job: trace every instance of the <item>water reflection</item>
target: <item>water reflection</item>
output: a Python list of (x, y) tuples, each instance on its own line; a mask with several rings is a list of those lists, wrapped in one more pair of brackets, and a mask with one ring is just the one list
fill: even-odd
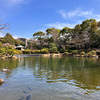
[[(16, 88), (16, 92), (17, 91), (20, 91), (18, 89), (23, 88), (25, 90), (25, 85), (26, 87), (32, 84), (33, 90), (34, 90), (34, 94), (39, 92), (40, 91), (44, 91), (44, 93), (48, 92), (52, 93), (50, 90), (53, 86), (54, 87), (51, 91), (55, 92), (54, 93), (58, 91), (55, 90), (59, 90), (61, 92), (58, 94), (65, 95), (66, 93), (73, 94), (74, 94), (78, 96), (80, 95), (81, 97), (81, 94), (76, 93), (77, 90), (81, 91), (85, 90), (84, 94), (95, 93), (96, 91), (100, 91), (100, 58), (97, 59), (93, 58), (52, 58), (34, 57), (21, 57), (20, 59), (16, 60), (9, 60), (3, 61), (5, 60), (0, 60), (0, 70), (1, 70), (6, 67), (12, 71), (8, 73), (6, 73), (0, 72), (0, 78), (4, 77), (3, 78), (9, 82), (5, 82), (6, 86), (8, 84), (10, 88), (11, 87)], [(73, 97), (69, 100), (75, 100)], [(65, 89), (68, 89), (65, 93), (64, 92)], [(73, 90), (73, 93), (70, 91), (69, 90)], [(12, 81), (15, 84), (11, 84)], [(42, 86), (41, 88), (40, 86), (40, 82)], [(37, 89), (37, 87), (39, 91), (36, 91)], [(9, 90), (9, 88), (8, 87), (8, 92)], [(43, 83), (43, 84), (41, 83), (42, 81)], [(24, 92), (28, 93), (27, 92), (27, 91)], [(61, 99), (62, 98), (58, 99), (61, 100)], [(16, 100), (18, 100), (17, 98)], [(37, 100), (39, 100), (38, 98)], [(49, 88), (49, 91), (48, 90)]]
[[(92, 90), (96, 90), (94, 91), (100, 90), (100, 61), (99, 61), (100, 59), (90, 58), (50, 58), (34, 57), (27, 57), (25, 58), (21, 58), (20, 64), (22, 65), (20, 66), (26, 66), (23, 68), (30, 69), (32, 73), (33, 71), (33, 76), (36, 78), (43, 80), (43, 79), (46, 80), (47, 83), (58, 82), (66, 82), (68, 84), (73, 85), (79, 87), (83, 89)], [(73, 80), (73, 82), (68, 82), (71, 80)]]
[[(1, 78), (0, 76), (1, 79), (4, 73), (6, 79), (11, 78), (9, 77), (13, 77), (12, 76), (13, 71), (12, 70), (14, 70), (16, 67), (17, 69), (18, 64), (18, 60), (6, 59), (8, 60), (0, 60), (0, 74)], [(6, 68), (10, 69), (12, 71), (6, 72), (2, 72), (2, 68), (3, 69)]]

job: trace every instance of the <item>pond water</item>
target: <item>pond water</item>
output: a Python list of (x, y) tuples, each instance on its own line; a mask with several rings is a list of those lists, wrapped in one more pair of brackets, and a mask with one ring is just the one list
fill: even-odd
[(0, 78), (3, 78), (5, 82), (6, 83), (0, 84), (0, 100), (100, 100), (100, 58), (96, 59), (97, 58), (74, 58), (70, 57), (58, 58), (52, 58), (34, 57), (20, 57), (19, 59), (15, 60), (0, 60), (0, 70), (1, 70), (6, 67), (12, 71), (8, 72), (4, 73), (5, 72), (0, 71)]

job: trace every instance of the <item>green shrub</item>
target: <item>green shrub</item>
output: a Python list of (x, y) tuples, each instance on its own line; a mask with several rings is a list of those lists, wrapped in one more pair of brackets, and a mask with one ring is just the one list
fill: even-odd
[(8, 49), (14, 49), (14, 47), (13, 46), (9, 46)]
[(31, 53), (32, 54), (36, 54), (36, 50), (32, 50)]
[(31, 54), (40, 54), (41, 52), (41, 50), (33, 50), (32, 49)]
[(20, 50), (16, 50), (17, 54), (22, 54), (24, 53)]
[(15, 50), (10, 49), (8, 52), (10, 56), (11, 54), (12, 56), (16, 54), (17, 54), (19, 53)]
[(87, 53), (88, 56), (92, 56), (92, 53), (90, 52)]
[(56, 45), (54, 43), (50, 43), (50, 48), (56, 47)]
[(78, 54), (78, 50), (72, 50), (72, 54)]
[(59, 51), (57, 49), (56, 45), (54, 43), (50, 43), (50, 44), (49, 48), (50, 46), (49, 51), (51, 53), (59, 53)]
[(0, 54), (1, 56), (6, 54), (6, 52), (5, 48), (0, 48)]
[(61, 48), (59, 51), (61, 52), (59, 53), (64, 53), (65, 51), (65, 50)]
[(31, 54), (31, 50), (27, 49), (23, 51), (23, 54)]
[(55, 51), (56, 54), (57, 52), (57, 54), (61, 52), (57, 51)]
[(36, 50), (36, 53), (39, 54), (40, 52), (40, 50)]
[(40, 53), (45, 54), (49, 53), (48, 52), (48, 49), (44, 48), (45, 49), (41, 49)]
[(73, 50), (67, 49), (67, 50), (70, 54)]
[(12, 54), (13, 55), (19, 54), (15, 49)]
[(68, 55), (68, 52), (63, 53), (66, 55)]
[(96, 51), (92, 50), (91, 53), (93, 55), (97, 54), (96, 53)]
[(81, 52), (80, 55), (85, 55), (85, 52)]
[(57, 52), (57, 47), (53, 47), (49, 49), (50, 53), (54, 53)]

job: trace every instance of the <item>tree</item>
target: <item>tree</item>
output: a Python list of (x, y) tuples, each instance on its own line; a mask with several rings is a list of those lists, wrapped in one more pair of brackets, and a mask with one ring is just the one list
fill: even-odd
[(33, 50), (33, 49), (37, 49), (36, 42), (32, 37), (28, 42), (28, 47), (26, 48)]
[(66, 36), (67, 35), (71, 35), (72, 32), (70, 28), (66, 27), (65, 27), (60, 31), (60, 35)]
[(46, 47), (49, 47), (50, 44), (53, 43), (55, 44), (59, 51), (60, 49), (62, 50), (66, 50), (66, 48), (71, 49), (82, 49), (82, 48), (86, 49), (90, 48), (99, 47), (100, 43), (99, 40), (100, 42), (100, 21), (98, 22), (94, 19), (88, 19), (84, 21), (80, 24), (78, 24), (73, 28), (65, 27), (61, 30), (53, 28), (48, 28), (46, 31), (46, 37), (44, 40), (44, 33), (40, 31), (33, 34), (33, 35), (37, 40), (41, 40), (43, 44), (43, 40), (44, 41), (48, 44)]
[(44, 39), (45, 33), (41, 31), (35, 33), (34, 32), (33, 37), (37, 37), (35, 38), (38, 39), (40, 42), (40, 48), (44, 47), (43, 46)]
[(41, 31), (35, 33), (32, 35), (39, 39), (39, 38), (43, 38), (41, 37), (45, 36), (45, 33)]
[(0, 48), (4, 47), (3, 46), (1, 42), (0, 43)]
[[(59, 45), (61, 48), (65, 49), (66, 45), (70, 43), (72, 39), (73, 31), (73, 29), (66, 27), (64, 27), (60, 32)], [(60, 41), (61, 41), (61, 42), (60, 43)]]
[(97, 35), (96, 33), (97, 29), (97, 23), (95, 19), (89, 19), (91, 20), (86, 20), (82, 22), (81, 27), (81, 33), (80, 31), (81, 35), (81, 39), (84, 44), (87, 48), (91, 47), (94, 42), (95, 42)]
[[(57, 40), (60, 34), (59, 33), (60, 33), (60, 30), (59, 29), (55, 29), (55, 28), (50, 28), (46, 30), (47, 33), (46, 33), (47, 36), (50, 37), (51, 39), (53, 39), (54, 43), (57, 45)], [(52, 37), (52, 38), (51, 37)]]
[(50, 50), (49, 48), (50, 53), (58, 53), (58, 51), (56, 45), (54, 43), (50, 43)]
[(6, 52), (5, 48), (0, 48), (0, 54), (1, 56), (6, 54)]
[(21, 45), (25, 46), (25, 43), (24, 42), (13, 38), (11, 34), (9, 33), (7, 33), (4, 37), (0, 38), (0, 41), (2, 44), (9, 43), (16, 46)]
[(14, 39), (10, 33), (7, 33), (4, 37), (4, 38), (6, 41), (6, 43), (9, 43), (14, 45), (15, 43)]

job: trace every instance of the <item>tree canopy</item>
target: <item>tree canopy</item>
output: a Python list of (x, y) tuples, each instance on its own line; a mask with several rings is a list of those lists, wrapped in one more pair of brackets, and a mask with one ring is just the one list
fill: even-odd
[[(41, 37), (42, 37), (41, 39), (43, 40), (44, 38), (44, 43), (46, 40), (47, 45), (48, 43), (47, 47), (49, 47), (50, 43), (54, 43), (58, 48), (64, 48), (62, 49), (69, 48), (79, 49), (84, 48), (93, 48), (97, 47), (95, 48), (99, 47), (100, 43), (99, 40), (100, 42), (100, 22), (98, 22), (94, 19), (88, 19), (84, 21), (81, 24), (77, 24), (74, 28), (71, 28), (67, 27), (67, 26), (60, 30), (59, 29), (51, 28), (46, 29), (46, 33), (44, 33), (40, 31), (33, 34), (33, 36), (37, 37), (38, 40), (40, 36)], [(45, 34), (45, 38), (43, 37)]]

